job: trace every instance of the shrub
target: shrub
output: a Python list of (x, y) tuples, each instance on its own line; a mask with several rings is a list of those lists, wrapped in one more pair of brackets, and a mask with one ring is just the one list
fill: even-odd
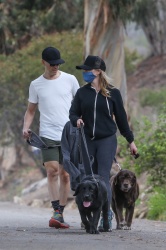
[(165, 101), (166, 92), (166, 88), (161, 88), (160, 90), (156, 90), (144, 89), (141, 90), (139, 95), (140, 97), (140, 103), (142, 107), (148, 106), (157, 107), (155, 108), (160, 109), (163, 104)]
[(125, 48), (125, 69), (127, 74), (131, 74), (136, 68), (139, 62), (143, 59), (138, 53), (136, 50), (132, 51), (131, 51), (127, 48)]
[(136, 129), (137, 133), (135, 133), (137, 147), (140, 154), (140, 156), (136, 161), (130, 154), (127, 150), (127, 146), (124, 139), (122, 137), (118, 137), (118, 141), (120, 150), (119, 156), (124, 158), (123, 167), (135, 170), (138, 175), (146, 170), (149, 174), (149, 180), (153, 187), (164, 187), (166, 184), (166, 156), (165, 152), (166, 146), (166, 111), (165, 113), (166, 108), (164, 108), (162, 112), (158, 117), (157, 121), (155, 124), (150, 121), (145, 116), (138, 124), (137, 122), (138, 129)]
[(162, 189), (160, 188), (157, 189), (156, 187), (154, 195), (152, 195), (148, 203), (148, 205), (149, 209), (147, 217), (148, 219), (157, 220), (162, 220), (166, 221), (166, 188)]

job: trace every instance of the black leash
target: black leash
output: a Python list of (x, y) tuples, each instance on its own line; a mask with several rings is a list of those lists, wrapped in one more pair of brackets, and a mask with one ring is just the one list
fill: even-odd
[[(94, 161), (94, 157), (91, 155), (90, 157), (88, 150), (86, 139), (84, 131), (83, 124), (81, 124), (80, 127), (80, 131), (84, 145), (88, 159), (91, 172), (92, 177), (97, 184), (98, 184), (98, 183), (95, 177), (93, 172), (92, 167)], [(82, 156), (82, 151), (80, 146), (81, 154)]]

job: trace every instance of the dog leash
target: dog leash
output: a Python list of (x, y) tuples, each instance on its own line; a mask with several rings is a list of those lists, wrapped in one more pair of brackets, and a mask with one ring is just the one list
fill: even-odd
[(94, 161), (94, 157), (93, 156), (89, 156), (89, 154), (87, 144), (85, 135), (84, 131), (83, 124), (81, 124), (80, 129), (81, 134), (82, 138), (85, 148), (88, 159), (91, 172), (92, 177), (97, 184), (98, 186), (98, 183), (95, 177), (92, 169), (92, 165)]
[[(114, 157), (114, 161), (118, 167), (119, 169), (120, 172), (122, 169), (119, 163), (117, 162), (116, 157)], [(134, 155), (135, 160), (136, 159), (141, 155), (138, 153)]]
[(114, 156), (114, 161), (118, 167), (119, 169), (120, 172), (122, 169), (120, 165), (117, 161), (115, 157)]

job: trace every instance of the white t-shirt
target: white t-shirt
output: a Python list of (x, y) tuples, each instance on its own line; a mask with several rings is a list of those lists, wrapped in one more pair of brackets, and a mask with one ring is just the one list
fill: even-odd
[(75, 76), (68, 74), (64, 72), (60, 71), (61, 74), (58, 78), (51, 80), (44, 78), (43, 75), (31, 82), (29, 89), (29, 97), (28, 101), (31, 103), (38, 103), (38, 108), (40, 112), (40, 124), (39, 135), (50, 139), (60, 141), (62, 133), (64, 126), (69, 119), (69, 110), (73, 99), (79, 86), (78, 82)]

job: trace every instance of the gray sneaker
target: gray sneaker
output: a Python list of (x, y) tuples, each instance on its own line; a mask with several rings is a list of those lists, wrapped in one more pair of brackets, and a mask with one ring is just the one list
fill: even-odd
[[(109, 229), (110, 233), (112, 230), (112, 220), (114, 216), (114, 214), (112, 210), (110, 209), (109, 213), (108, 214)], [(103, 223), (103, 216), (101, 212), (101, 217), (98, 229), (100, 232), (104, 232)]]

